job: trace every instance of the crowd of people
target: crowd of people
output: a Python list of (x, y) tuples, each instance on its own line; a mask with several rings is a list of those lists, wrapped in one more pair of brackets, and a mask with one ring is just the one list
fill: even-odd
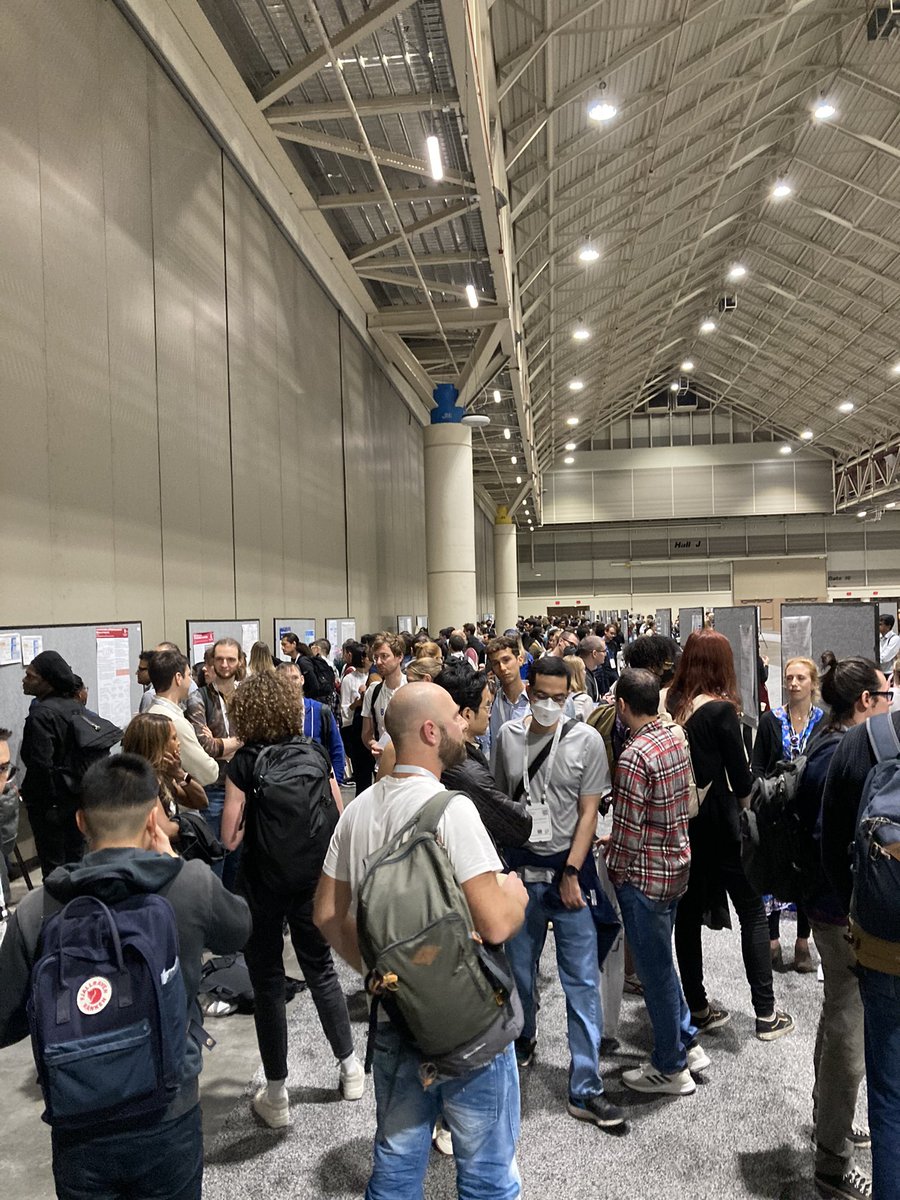
[[(793, 1032), (794, 1018), (777, 1004), (773, 972), (784, 968), (779, 922), (784, 903), (753, 888), (742, 860), (742, 812), (751, 807), (755, 779), (799, 763), (797, 803), (805, 859), (793, 967), (815, 972), (811, 938), (824, 974), (824, 996), (815, 1049), (813, 1182), (823, 1197), (900, 1197), (900, 946), (851, 921), (852, 880), (848, 852), (866, 779), (880, 755), (865, 735), (868, 720), (892, 712), (893, 687), (882, 666), (862, 658), (791, 659), (784, 664), (784, 705), (752, 716), (758, 728), (749, 758), (731, 645), (708, 624), (679, 642), (656, 632), (653, 618), (632, 617), (627, 624), (526, 617), (502, 632), (486, 622), (416, 634), (381, 632), (333, 647), (285, 634), (277, 657), (261, 642), (246, 657), (236, 640), (221, 637), (194, 666), (174, 643), (164, 642), (141, 654), (137, 677), (145, 692), (117, 746), (78, 747), (72, 725), (91, 713), (72, 665), (49, 649), (24, 668), (23, 690), (31, 699), (17, 764), (9, 759), (9, 731), (0, 730), (0, 781), (8, 798), (19, 782), (44, 882), (16, 905), (0, 948), (0, 1046), (26, 1037), (45, 921), (78, 897), (93, 896), (114, 907), (153, 893), (166, 899), (174, 914), (190, 1035), (178, 1086), (151, 1118), (130, 1122), (109, 1114), (92, 1126), (55, 1125), (50, 1074), (37, 1062), (53, 1131), (53, 1162), (58, 1196), (199, 1197), (203, 1172), (198, 1083), (203, 1013), (197, 999), (202, 955), (244, 952), (254, 997), (254, 1017), (265, 1082), (250, 1100), (258, 1119), (275, 1130), (291, 1123), (283, 950), (288, 933), (334, 1060), (343, 1100), (359, 1100), (367, 1085), (332, 953), (358, 971), (374, 1003), (369, 1045), (378, 1114), (368, 1199), (419, 1197), (431, 1145), (456, 1159), (459, 1195), (513, 1200), (523, 1193), (516, 1157), (520, 1077), (542, 1051), (538, 971), (549, 933), (565, 1001), (569, 1061), (566, 1114), (602, 1129), (627, 1132), (627, 1110), (607, 1097), (600, 1052), (613, 1038), (623, 985), (643, 996), (653, 1040), (649, 1061), (621, 1074), (632, 1092), (686, 1097), (715, 1060), (715, 1034), (732, 1016), (715, 998), (715, 966), (703, 960), (703, 929), (729, 928), (735, 910), (756, 1038), (768, 1044)], [(472, 939), (496, 953), (491, 986), (504, 1019), (491, 1027), (490, 1060), (467, 1067), (456, 1046), (425, 1052), (413, 1020), (428, 1020), (427, 971), (449, 946), (449, 916), (428, 910), (413, 951), (377, 945), (376, 927), (392, 928), (392, 914), (369, 908), (369, 879), (386, 848), (430, 835), (446, 859)], [(857, 1094), (866, 1075), (871, 1132), (856, 1125)], [(414, 886), (395, 895), (396, 916), (419, 903)], [(872, 1179), (854, 1156), (871, 1143)], [(422, 814), (447, 791), (430, 830)]]

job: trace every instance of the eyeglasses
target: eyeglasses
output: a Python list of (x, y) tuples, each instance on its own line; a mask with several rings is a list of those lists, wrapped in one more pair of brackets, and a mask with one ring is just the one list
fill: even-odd
[(5, 762), (0, 764), (0, 777), (6, 776), (7, 780), (12, 779), (15, 775), (17, 771), (17, 765), (8, 760)]
[(894, 694), (894, 689), (889, 689), (887, 690), (879, 691), (873, 690), (869, 692), (869, 695), (874, 696), (880, 696), (886, 698), (889, 702), (893, 700)]
[(531, 690), (530, 695), (531, 699), (538, 701), (546, 700), (550, 700), (561, 707), (564, 706), (568, 697), (568, 693), (550, 695), (539, 690)]

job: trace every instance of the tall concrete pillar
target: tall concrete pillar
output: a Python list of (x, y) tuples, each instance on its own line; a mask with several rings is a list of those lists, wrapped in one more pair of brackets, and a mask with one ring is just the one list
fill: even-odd
[(516, 527), (509, 515), (506, 506), (498, 506), (493, 533), (494, 553), (495, 606), (495, 626), (498, 634), (516, 625), (519, 605), (518, 588), (517, 545)]
[(476, 620), (476, 566), (474, 516), (473, 461), (470, 427), (460, 423), (464, 411), (454, 404), (459, 392), (453, 385), (443, 384), (435, 389), (436, 408), (431, 413), (432, 423), (424, 429), (426, 556), (429, 629), (434, 632), (443, 627)]

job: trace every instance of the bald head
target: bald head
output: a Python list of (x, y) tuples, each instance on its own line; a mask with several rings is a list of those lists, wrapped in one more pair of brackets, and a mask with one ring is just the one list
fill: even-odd
[(385, 712), (385, 727), (393, 742), (398, 763), (423, 765), (439, 774), (442, 768), (452, 764), (448, 759), (458, 762), (465, 756), (464, 736), (466, 728), (457, 706), (448, 692), (428, 683), (409, 683), (394, 694)]

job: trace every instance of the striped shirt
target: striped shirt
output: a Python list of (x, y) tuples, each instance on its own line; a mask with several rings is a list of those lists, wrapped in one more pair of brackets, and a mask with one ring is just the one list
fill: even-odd
[(690, 770), (685, 749), (676, 737), (656, 719), (641, 728), (627, 743), (618, 760), (613, 785), (613, 825), (605, 859), (609, 875), (615, 885), (630, 883), (651, 900), (666, 902), (679, 898), (686, 890), (690, 865), (690, 848), (688, 838), (688, 814)]

